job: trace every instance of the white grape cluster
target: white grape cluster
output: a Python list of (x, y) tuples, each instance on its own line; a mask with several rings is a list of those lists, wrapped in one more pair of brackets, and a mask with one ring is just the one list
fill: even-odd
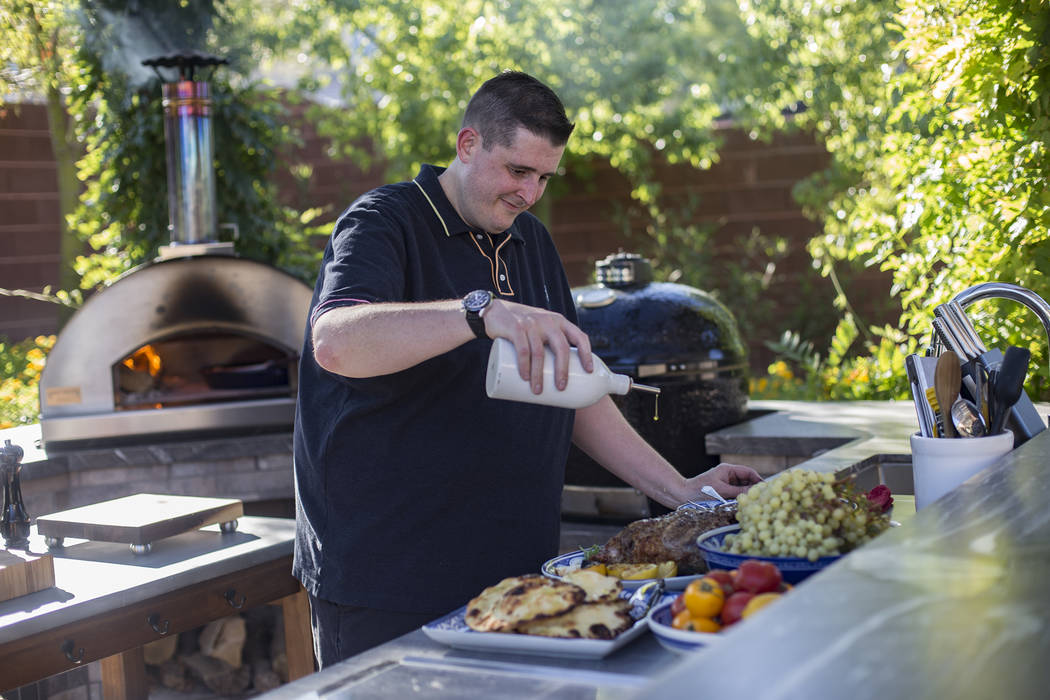
[(821, 557), (846, 553), (885, 529), (889, 525), (888, 517), (870, 508), (863, 494), (858, 499), (851, 488), (835, 483), (833, 474), (797, 469), (786, 472), (773, 480), (759, 483), (737, 498), (737, 517), (742, 529), (725, 537), (723, 548), (729, 553), (760, 556), (776, 556), (806, 558), (813, 562)]

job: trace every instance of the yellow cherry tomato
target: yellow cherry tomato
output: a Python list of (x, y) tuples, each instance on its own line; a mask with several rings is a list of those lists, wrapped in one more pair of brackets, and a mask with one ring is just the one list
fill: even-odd
[(692, 617), (692, 630), (699, 632), (715, 633), (721, 630), (721, 625), (715, 620), (710, 618), (696, 617)]
[(674, 616), (671, 623), (672, 627), (679, 630), (690, 631), (714, 633), (721, 629), (721, 625), (714, 619), (702, 617), (696, 617), (690, 614), (688, 610), (684, 610)]
[(691, 628), (692, 621), (692, 617), (688, 610), (682, 610), (672, 618), (671, 626), (675, 629), (682, 630), (687, 630)]
[(717, 580), (707, 577), (690, 582), (683, 593), (684, 601), (686, 608), (694, 617), (705, 618), (713, 618), (720, 613), (725, 601), (725, 594), (721, 585)]

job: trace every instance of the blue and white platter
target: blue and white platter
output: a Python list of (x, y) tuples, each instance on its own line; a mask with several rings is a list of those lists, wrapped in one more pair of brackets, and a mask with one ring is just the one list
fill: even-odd
[[(581, 568), (587, 562), (584, 550), (580, 549), (557, 556), (544, 563), (541, 568), (541, 574), (559, 580), (564, 580), (563, 572)], [(690, 581), (701, 578), (704, 574), (698, 574), (664, 578), (665, 590), (684, 590)], [(720, 501), (711, 500), (707, 501), (692, 501), (678, 507), (680, 509), (712, 510), (720, 505)], [(656, 579), (622, 579), (621, 583), (625, 591), (632, 591)], [(732, 505), (736, 501), (730, 501)]]
[(434, 641), (454, 648), (466, 650), (591, 659), (603, 658), (642, 635), (647, 630), (647, 618), (640, 619), (613, 640), (554, 638), (522, 634), (494, 632), (480, 632), (472, 629), (465, 623), (465, 606), (422, 627), (424, 634)]

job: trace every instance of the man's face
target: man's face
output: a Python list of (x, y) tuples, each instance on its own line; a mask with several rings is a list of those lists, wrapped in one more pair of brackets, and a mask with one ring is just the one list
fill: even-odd
[(544, 137), (534, 134), (523, 127), (518, 127), (511, 147), (496, 145), (489, 150), (484, 149), (480, 134), (471, 130), (473, 138), (464, 143), (462, 137), (459, 157), (466, 166), (467, 178), (460, 202), (460, 214), (469, 225), (489, 233), (499, 233), (510, 227), (517, 216), (532, 206), (540, 199), (550, 178), (556, 171), (564, 150), (564, 146), (554, 146)]

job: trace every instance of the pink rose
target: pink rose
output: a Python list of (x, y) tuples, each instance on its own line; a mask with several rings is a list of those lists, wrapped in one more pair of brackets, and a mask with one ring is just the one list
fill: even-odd
[(893, 506), (893, 498), (889, 488), (885, 485), (880, 484), (868, 492), (866, 496), (873, 505), (880, 507), (882, 512), (888, 511)]

